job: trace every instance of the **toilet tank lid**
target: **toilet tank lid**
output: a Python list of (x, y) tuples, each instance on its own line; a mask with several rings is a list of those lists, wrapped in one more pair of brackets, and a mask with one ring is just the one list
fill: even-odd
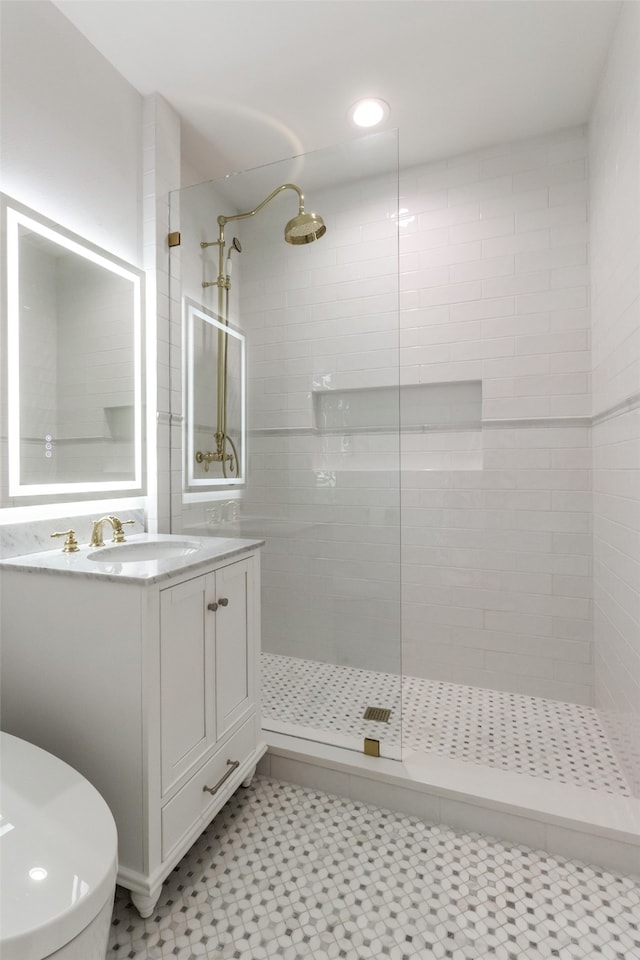
[(113, 893), (117, 869), (117, 834), (112, 814), (103, 798), (85, 778), (64, 762), (36, 746), (6, 733), (0, 733), (0, 955), (3, 960), (40, 960), (62, 947), (76, 936), (91, 922)]

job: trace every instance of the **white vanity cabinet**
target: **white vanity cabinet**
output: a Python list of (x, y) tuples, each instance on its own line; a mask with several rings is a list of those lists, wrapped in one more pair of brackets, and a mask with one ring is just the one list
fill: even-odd
[(7, 731), (39, 745), (70, 763), (95, 785), (112, 808), (119, 834), (119, 883), (131, 891), (133, 901), (144, 917), (152, 913), (165, 878), (240, 784), (249, 782), (266, 747), (261, 738), (259, 707), (259, 664), (260, 628), (259, 549), (227, 549), (224, 558), (148, 582), (113, 576), (103, 579), (54, 573), (49, 570), (1, 568), (2, 606), (2, 726)]
[[(243, 559), (210, 573), (160, 590), (160, 684), (162, 793), (165, 797), (174, 786), (212, 746), (219, 742), (254, 710), (255, 700), (253, 652), (250, 648), (246, 599), (249, 594), (249, 560)], [(212, 690), (216, 692), (214, 698), (207, 694)]]

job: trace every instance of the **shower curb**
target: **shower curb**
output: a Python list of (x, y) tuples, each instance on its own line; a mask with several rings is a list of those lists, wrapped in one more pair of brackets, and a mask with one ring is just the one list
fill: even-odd
[(369, 757), (356, 752), (265, 730), (263, 734), (269, 750), (258, 766), (258, 774), (382, 807), (467, 832), (479, 833), (640, 878), (640, 799), (619, 796), (444, 758), (408, 753), (403, 761)]

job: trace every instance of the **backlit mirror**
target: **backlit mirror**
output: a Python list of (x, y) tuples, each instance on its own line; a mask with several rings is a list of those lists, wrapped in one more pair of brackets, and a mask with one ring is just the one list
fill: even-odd
[(245, 335), (198, 304), (185, 300), (185, 326), (187, 341), (185, 372), (186, 393), (185, 450), (186, 458), (185, 469), (186, 491), (203, 491), (213, 487), (243, 484), (246, 480), (245, 471)]
[(61, 496), (94, 495), (100, 493), (143, 492), (142, 378), (142, 272), (7, 198), (3, 197), (3, 223), (5, 231), (6, 359), (6, 435), (7, 451), (3, 506)]

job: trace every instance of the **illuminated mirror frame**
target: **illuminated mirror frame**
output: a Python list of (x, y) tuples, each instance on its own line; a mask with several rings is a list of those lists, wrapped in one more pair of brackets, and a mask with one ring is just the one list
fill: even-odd
[[(7, 401), (8, 495), (10, 499), (26, 497), (48, 497), (52, 495), (79, 495), (126, 491), (143, 493), (143, 332), (142, 328), (144, 275), (142, 271), (54, 223), (43, 218), (7, 197), (2, 197), (6, 235), (5, 247), (6, 251), (7, 354), (6, 367)], [(131, 282), (132, 286), (134, 385), (134, 464), (133, 477), (125, 480), (89, 481), (72, 481), (61, 483), (26, 484), (21, 482), (20, 461), (21, 426), (20, 389), (20, 227), (24, 227), (46, 239), (112, 273)]]
[[(184, 377), (187, 414), (184, 425), (185, 475), (185, 494), (188, 498), (189, 492), (210, 490), (220, 487), (237, 487), (246, 484), (246, 337), (240, 330), (224, 323), (215, 314), (185, 297), (184, 304), (185, 326), (187, 345), (185, 352)], [(197, 321), (208, 323), (218, 331), (222, 331), (239, 342), (240, 350), (240, 429), (241, 439), (239, 461), (239, 476), (234, 478), (226, 477), (213, 478), (208, 476), (202, 477), (195, 475), (196, 453), (193, 430), (195, 407), (193, 370), (195, 370), (194, 328)]]

